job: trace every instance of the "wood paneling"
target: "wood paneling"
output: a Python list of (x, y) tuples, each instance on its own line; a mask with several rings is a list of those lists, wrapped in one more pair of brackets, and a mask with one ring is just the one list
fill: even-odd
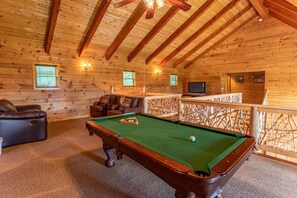
[(184, 84), (188, 81), (207, 81), (207, 94), (216, 94), (221, 92), (221, 87), (225, 87), (226, 81), (221, 81), (221, 76), (226, 73), (233, 73), (265, 71), (265, 89), (269, 89), (268, 96), (268, 104), (272, 105), (293, 106), (297, 106), (297, 80), (296, 76), (297, 72), (297, 56), (296, 52), (297, 36), (297, 30), (277, 20), (270, 17), (269, 19), (260, 23), (256, 20), (249, 24), (244, 28), (233, 35), (207, 54), (195, 62), (193, 66), (186, 70)]
[[(1, 1), (0, 29), (0, 98), (6, 98), (18, 105), (23, 104), (40, 104), (44, 110), (48, 113), (49, 121), (68, 119), (89, 116), (89, 106), (102, 95), (109, 93), (111, 84), (114, 87), (115, 93), (130, 94), (142, 94), (144, 84), (147, 92), (170, 92), (177, 93), (181, 92), (182, 82), (182, 75), (179, 76), (179, 87), (169, 87), (169, 75), (172, 73), (180, 73), (177, 69), (163, 68), (161, 74), (155, 74), (156, 65), (144, 65), (144, 57), (140, 56), (136, 58), (133, 63), (129, 63), (125, 60), (128, 54), (124, 49), (118, 49), (117, 54), (112, 57), (110, 61), (106, 61), (104, 56), (108, 43), (101, 45), (96, 42), (96, 33), (94, 37), (95, 42), (92, 41), (87, 50), (86, 49), (80, 58), (77, 53), (77, 49), (97, 4), (97, 1), (75, 1), (65, 0), (61, 1), (61, 8), (57, 22), (51, 49), (51, 54), (46, 54), (43, 49), (43, 43), (47, 24), (49, 16), (50, 1), (39, 1), (35, 0), (21, 1)], [(60, 90), (49, 91), (33, 90), (33, 62), (53, 63), (60, 65)], [(136, 87), (122, 87), (122, 72), (124, 69), (135, 70), (136, 74)], [(92, 65), (86, 76), (82, 63), (91, 63)], [(101, 23), (105, 29), (107, 24)], [(103, 31), (99, 27), (97, 33)], [(109, 31), (104, 35), (107, 38)], [(18, 13), (14, 14), (17, 9)]]
[[(246, 72), (244, 73), (231, 73), (230, 76), (230, 83), (231, 93), (237, 93), (241, 92), (242, 94), (242, 102), (245, 103), (257, 104), (261, 104), (265, 93), (265, 83), (255, 83), (254, 80), (255, 76), (265, 76), (265, 72)], [(243, 76), (245, 80), (241, 83), (236, 82), (236, 77), (239, 76)]]

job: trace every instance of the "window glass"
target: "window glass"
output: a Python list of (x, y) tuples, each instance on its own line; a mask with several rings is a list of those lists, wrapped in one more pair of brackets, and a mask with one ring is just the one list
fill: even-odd
[(133, 71), (124, 71), (123, 74), (123, 85), (126, 86), (135, 86), (135, 72)]
[(176, 74), (171, 74), (170, 77), (170, 86), (177, 86), (178, 79)]
[(50, 65), (36, 64), (34, 65), (35, 73), (35, 77), (34, 75), (35, 81), (35, 88), (58, 88), (58, 81), (57, 83), (58, 76), (58, 72), (57, 65)]

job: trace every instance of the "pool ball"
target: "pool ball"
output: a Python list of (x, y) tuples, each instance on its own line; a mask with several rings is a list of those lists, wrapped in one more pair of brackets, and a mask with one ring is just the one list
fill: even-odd
[(189, 136), (191, 137), (189, 138), (191, 142), (195, 142), (196, 140), (197, 139), (193, 136)]

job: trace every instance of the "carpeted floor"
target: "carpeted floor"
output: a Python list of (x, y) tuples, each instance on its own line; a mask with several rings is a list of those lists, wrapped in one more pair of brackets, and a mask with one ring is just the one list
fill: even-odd
[[(164, 198), (169, 197), (174, 197), (174, 190), (159, 178), (126, 156), (112, 168), (106, 168), (103, 164), (106, 157), (102, 149), (101, 140), (96, 136), (89, 136), (84, 126), (85, 119), (80, 119), (51, 123), (49, 126), (49, 138), (45, 141), (21, 145), (3, 149), (3, 153), (0, 157), (0, 197), (10, 198), (25, 197), (105, 197), (107, 198), (138, 197)], [(223, 196), (226, 198), (261, 198), (265, 197), (270, 198), (292, 198), (297, 196), (297, 167), (295, 166), (275, 161), (258, 156), (253, 155), (250, 160), (245, 162), (242, 166), (228, 182), (223, 188)]]

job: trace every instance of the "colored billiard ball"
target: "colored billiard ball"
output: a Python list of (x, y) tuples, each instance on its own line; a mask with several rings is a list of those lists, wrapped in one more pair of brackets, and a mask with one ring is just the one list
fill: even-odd
[(196, 140), (197, 139), (193, 136), (189, 136), (191, 137), (189, 138), (191, 142), (195, 142)]

